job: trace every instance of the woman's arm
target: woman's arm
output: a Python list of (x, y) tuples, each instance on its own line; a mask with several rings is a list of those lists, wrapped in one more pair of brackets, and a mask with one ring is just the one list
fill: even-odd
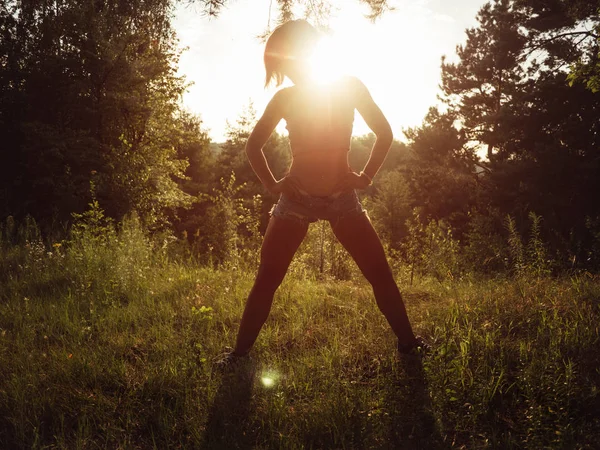
[(374, 101), (365, 85), (359, 80), (355, 78), (354, 83), (355, 102), (356, 108), (376, 136), (376, 140), (372, 149), (369, 159), (362, 172), (366, 175), (368, 185), (381, 167), (386, 157), (393, 140), (393, 134), (389, 123), (380, 109)]
[(248, 139), (245, 150), (252, 168), (266, 189), (274, 193), (279, 193), (278, 182), (274, 177), (268, 165), (262, 149), (277, 125), (283, 117), (283, 102), (284, 90), (281, 90), (276, 93), (267, 106), (263, 114), (257, 123)]

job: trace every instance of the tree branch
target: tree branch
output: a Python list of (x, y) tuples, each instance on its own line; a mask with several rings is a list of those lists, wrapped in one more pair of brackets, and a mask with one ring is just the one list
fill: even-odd
[(533, 53), (533, 52), (542, 48), (549, 43), (555, 40), (563, 37), (581, 35), (585, 35), (582, 39), (578, 41), (577, 45), (587, 38), (591, 38), (600, 39), (600, 35), (596, 34), (591, 31), (587, 30), (588, 31), (579, 31), (567, 32), (561, 33), (544, 40), (531, 48), (519, 58), (521, 61), (525, 59)]

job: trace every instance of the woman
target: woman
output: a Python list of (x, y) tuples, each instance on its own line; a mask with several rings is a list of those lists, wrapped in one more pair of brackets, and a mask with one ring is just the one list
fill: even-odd
[[(256, 280), (247, 300), (234, 350), (225, 356), (224, 364), (248, 354), (269, 314), (274, 294), (281, 283), (297, 249), (306, 235), (309, 223), (321, 219), (329, 221), (336, 236), (349, 253), (372, 286), (377, 303), (398, 339), (398, 349), (402, 354), (425, 348), (425, 342), (413, 334), (402, 299), (385, 256), (382, 245), (354, 190), (368, 187), (384, 161), (393, 139), (390, 125), (364, 85), (357, 78), (345, 77), (326, 85), (315, 83), (311, 77), (309, 59), (319, 39), (319, 32), (303, 19), (287, 22), (275, 29), (267, 41), (264, 56), (267, 87), (274, 79), (279, 87), (286, 76), (295, 85), (279, 90), (272, 98), (248, 139), (246, 150), (252, 168), (267, 190), (280, 196), (278, 203), (273, 207), (261, 250), (261, 259)], [(280, 180), (275, 180), (261, 149), (281, 119), (286, 119), (293, 159), (288, 175)], [(357, 174), (350, 169), (347, 156), (350, 145), (355, 108), (360, 113), (377, 138), (364, 170)]]

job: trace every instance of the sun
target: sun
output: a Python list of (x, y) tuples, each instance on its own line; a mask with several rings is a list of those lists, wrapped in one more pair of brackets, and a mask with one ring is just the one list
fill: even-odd
[(334, 37), (326, 36), (321, 38), (310, 60), (311, 72), (312, 77), (319, 83), (326, 83), (334, 80), (343, 75), (349, 75), (349, 50), (344, 43)]
[(326, 82), (331, 81), (343, 75), (351, 75), (358, 76), (357, 69), (361, 72), (365, 73), (365, 64), (358, 61), (363, 61), (370, 56), (373, 52), (370, 36), (373, 30), (373, 26), (364, 23), (364, 19), (360, 21), (341, 17), (332, 24), (329, 33), (323, 35), (319, 41), (310, 59), (311, 73), (312, 77), (319, 82)]
[(369, 66), (363, 62), (372, 55), (374, 49), (372, 43), (372, 34), (375, 29), (374, 25), (365, 20), (362, 8), (356, 5), (352, 6), (343, 1), (344, 9), (340, 8), (328, 24), (328, 30), (324, 32), (311, 58), (311, 72), (314, 79), (320, 82), (327, 82), (345, 75), (359, 76), (363, 74)]

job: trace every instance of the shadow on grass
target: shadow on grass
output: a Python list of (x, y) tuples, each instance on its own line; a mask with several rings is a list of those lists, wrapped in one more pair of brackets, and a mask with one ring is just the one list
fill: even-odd
[(251, 403), (252, 391), (256, 370), (256, 364), (251, 360), (238, 366), (223, 374), (221, 383), (209, 411), (203, 443), (203, 448), (212, 449), (244, 449), (253, 448), (255, 441), (249, 422), (249, 416), (251, 412)]
[(392, 371), (391, 382), (388, 387), (385, 400), (387, 410), (390, 416), (389, 440), (390, 448), (407, 449), (431, 449), (446, 448), (436, 426), (436, 422), (434, 417), (422, 360), (416, 356), (406, 356), (399, 362), (397, 370)]

